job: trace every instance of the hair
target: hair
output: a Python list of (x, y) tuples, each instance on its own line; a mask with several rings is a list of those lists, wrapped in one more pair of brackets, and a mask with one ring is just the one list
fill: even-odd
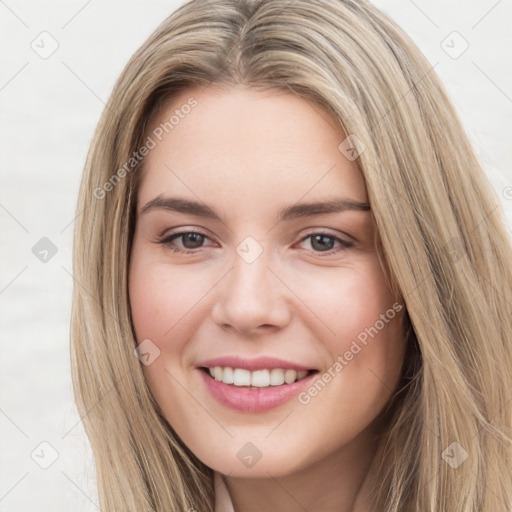
[[(405, 302), (408, 351), (405, 358), (403, 380), (388, 406), (389, 418), (376, 455), (379, 467), (373, 504), (378, 512), (504, 511), (512, 508), (512, 413), (510, 404), (512, 384), (512, 250), (501, 206), (478, 161), (460, 121), (433, 67), (395, 22), (365, 0), (193, 0), (177, 8), (132, 56), (118, 80), (99, 122), (88, 153), (79, 192), (73, 251), (74, 285), (71, 327), (72, 376), (76, 403), (93, 450), (101, 509), (107, 512), (122, 511), (211, 512), (214, 507), (213, 470), (200, 461), (177, 436), (150, 393), (139, 360), (133, 355), (137, 344), (131, 319), (127, 277), (134, 227), (138, 185), (143, 163), (125, 165), (143, 144), (148, 125), (165, 100), (190, 86), (248, 87), (257, 91), (276, 90), (294, 94), (328, 112), (344, 134), (354, 134), (365, 149), (356, 160), (365, 183), (378, 236), (377, 250), (387, 281)], [(446, 463), (446, 453), (463, 461), (458, 467)]]

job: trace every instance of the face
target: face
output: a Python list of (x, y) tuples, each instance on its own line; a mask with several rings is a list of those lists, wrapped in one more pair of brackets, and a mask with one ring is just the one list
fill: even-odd
[[(269, 477), (290, 474), (338, 454), (356, 457), (373, 448), (374, 422), (399, 382), (404, 350), (400, 305), (387, 286), (374, 244), (375, 229), (363, 180), (355, 164), (338, 148), (346, 137), (324, 111), (297, 96), (279, 91), (261, 93), (245, 89), (189, 88), (173, 98), (152, 122), (146, 135), (152, 139), (137, 197), (137, 218), (129, 269), (130, 306), (137, 339), (146, 355), (142, 366), (152, 393), (169, 423), (200, 460), (215, 470), (234, 476)], [(172, 129), (161, 128), (175, 114)], [(338, 206), (332, 212), (326, 206)]]

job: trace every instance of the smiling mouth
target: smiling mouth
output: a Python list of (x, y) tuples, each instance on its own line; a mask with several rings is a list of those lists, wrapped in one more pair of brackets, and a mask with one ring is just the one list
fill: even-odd
[(200, 367), (200, 370), (207, 374), (212, 379), (228, 385), (250, 389), (254, 389), (269, 388), (289, 385), (299, 381), (314, 373), (318, 373), (318, 370), (304, 370), (282, 369), (276, 368), (251, 371), (246, 369), (215, 366), (217, 367)]

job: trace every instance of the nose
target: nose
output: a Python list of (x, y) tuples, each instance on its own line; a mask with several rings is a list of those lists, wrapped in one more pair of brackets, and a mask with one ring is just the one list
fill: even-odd
[(234, 255), (232, 267), (226, 277), (218, 284), (217, 296), (212, 311), (212, 316), (217, 325), (224, 329), (230, 329), (248, 335), (271, 329), (279, 329), (284, 327), (290, 322), (290, 291), (275, 270), (271, 269), (265, 251), (254, 261), (249, 263), (237, 254)]

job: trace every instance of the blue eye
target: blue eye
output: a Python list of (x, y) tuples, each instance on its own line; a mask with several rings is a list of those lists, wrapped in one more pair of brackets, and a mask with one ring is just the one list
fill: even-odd
[[(193, 254), (204, 248), (203, 242), (210, 237), (202, 233), (194, 231), (184, 231), (175, 233), (158, 241), (158, 243), (163, 245), (167, 248), (176, 253)], [(319, 249), (312, 252), (322, 255), (330, 255), (349, 248), (355, 244), (330, 234), (322, 232), (313, 232), (302, 238), (300, 242), (311, 239), (311, 247)], [(181, 237), (181, 243), (186, 247), (181, 247), (173, 242)], [(337, 248), (331, 248), (337, 241), (341, 245)]]

